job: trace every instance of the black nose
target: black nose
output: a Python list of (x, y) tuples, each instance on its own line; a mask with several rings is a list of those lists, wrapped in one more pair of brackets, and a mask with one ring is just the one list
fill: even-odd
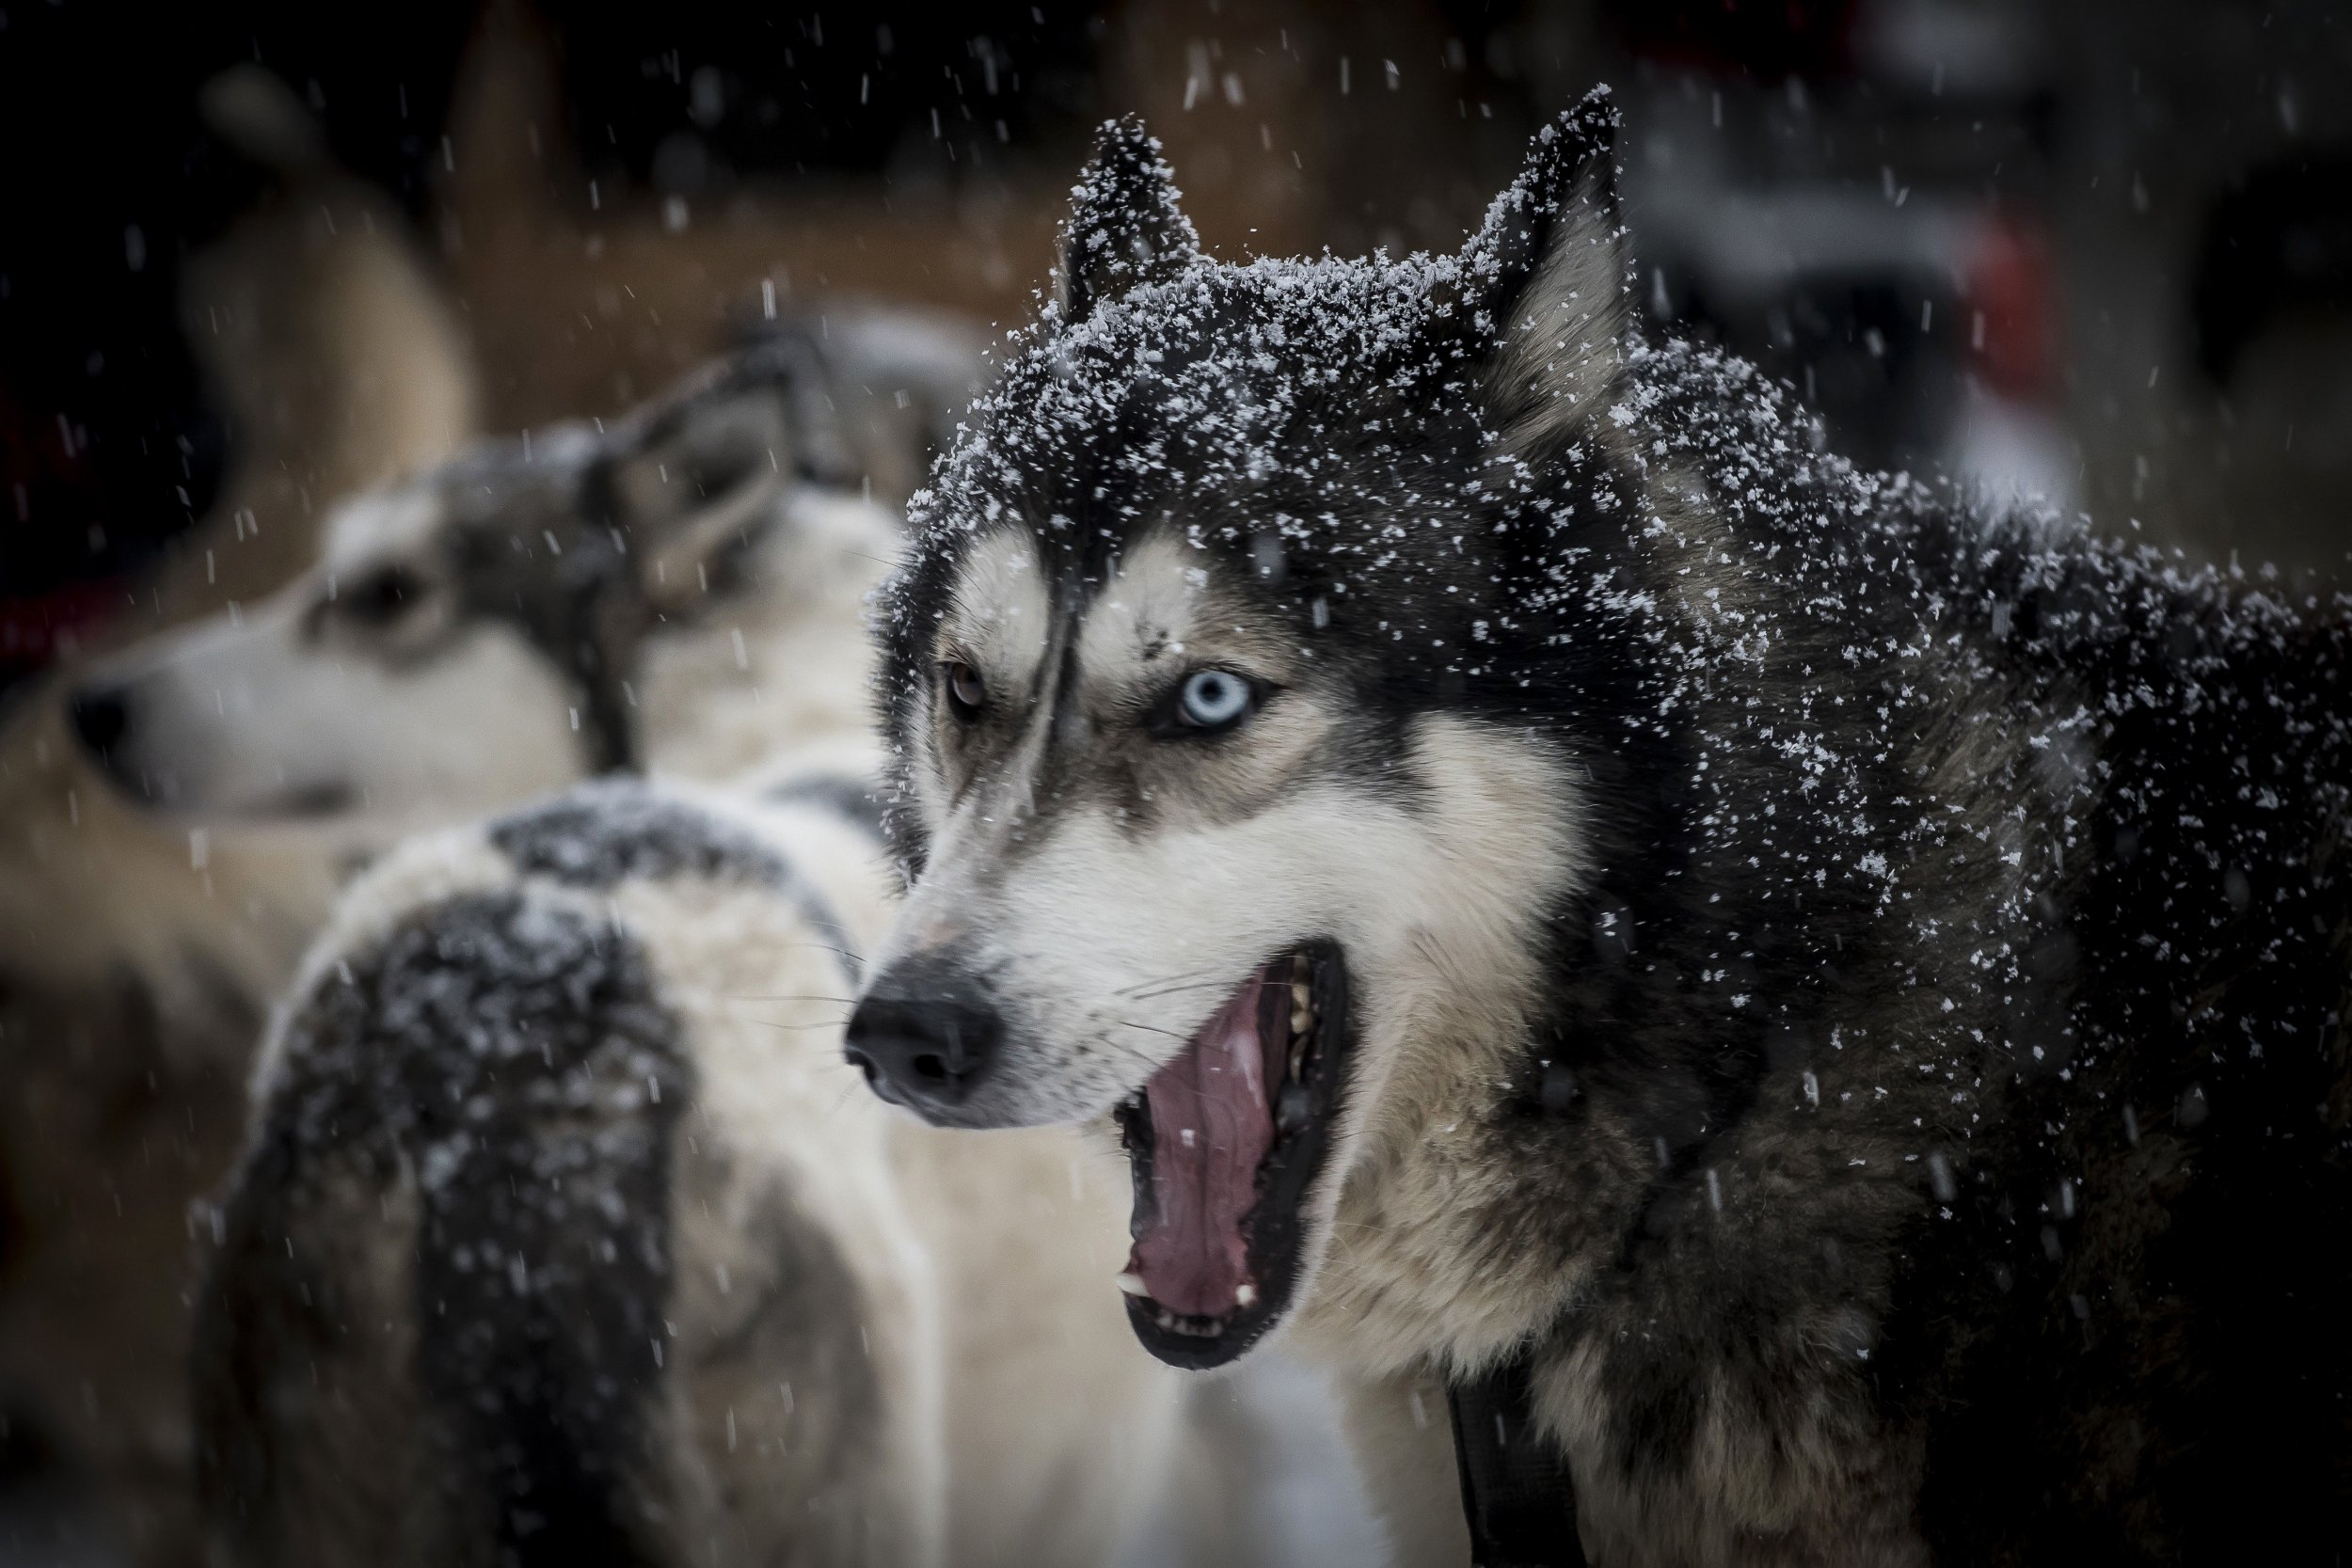
[(129, 727), (129, 702), (120, 688), (89, 689), (76, 694), (70, 703), (69, 716), (72, 729), (84, 747), (103, 762), (121, 740)]
[(927, 955), (894, 966), (878, 978), (854, 1011), (845, 1033), (845, 1054), (882, 1097), (922, 1113), (962, 1105), (992, 1066), (1001, 1033), (1000, 1016), (961, 965), (941, 957)]

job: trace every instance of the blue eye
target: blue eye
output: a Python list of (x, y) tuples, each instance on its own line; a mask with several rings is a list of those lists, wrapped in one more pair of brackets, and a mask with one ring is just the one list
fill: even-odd
[(1184, 722), (1201, 729), (1224, 728), (1245, 716), (1254, 705), (1254, 695), (1248, 682), (1228, 671), (1210, 669), (1196, 672), (1187, 677), (1180, 692), (1180, 711)]

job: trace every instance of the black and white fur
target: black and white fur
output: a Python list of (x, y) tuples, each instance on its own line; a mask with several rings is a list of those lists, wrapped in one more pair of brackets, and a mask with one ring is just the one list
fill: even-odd
[(860, 602), (898, 548), (897, 502), (979, 376), (980, 356), (964, 339), (924, 323), (855, 312), (780, 325), (610, 430), (581, 422), (483, 445), (412, 479), (346, 501), (328, 522), (318, 564), (272, 598), (137, 646), (88, 673), (70, 700), (81, 737), (127, 793), (155, 810), (230, 830), (299, 820), (357, 833), (451, 821), (596, 772), (650, 768), (707, 779), (740, 771), (787, 743), (855, 734)]
[(457, 821), (614, 767), (716, 781), (759, 767), (864, 766), (867, 652), (860, 602), (899, 547), (901, 486), (922, 466), (984, 361), (967, 335), (947, 323), (882, 311), (836, 311), (767, 325), (748, 345), (608, 429), (587, 421), (476, 444), (445, 462), (344, 500), (322, 523), (315, 559), (281, 592), (137, 643), (81, 670), (10, 730), (20, 784), (52, 780), (0, 890), (0, 972), (42, 988), (119, 988), (149, 999), (173, 1021), (172, 1049), (193, 1061), (225, 1055), (240, 1072), (259, 1017), (284, 985), (354, 861), (387, 848), (401, 833)]
[[(2352, 1477), (2346, 1048), (2344, 607), (1998, 518), (1837, 460), (1785, 392), (1736, 359), (1641, 333), (1627, 299), (1608, 99), (1598, 94), (1553, 124), (1459, 256), (1215, 264), (1201, 257), (1149, 137), (1115, 126), (1078, 190), (1057, 303), (1028, 336), (914, 516), (919, 539), (886, 600), (882, 691), (909, 895), (850, 1037), (946, 1019), (961, 1030), (934, 1119), (978, 1128), (1100, 1117), (1129, 1099), (1270, 957), (1328, 943), (1348, 992), (1321, 1168), (1300, 1205), (1287, 1315), (1190, 1342), (1194, 1360), (1236, 1354), (1271, 1326), (1345, 1370), (1404, 1562), (1464, 1555), (1441, 1386), (1527, 1355), (1538, 1424), (1572, 1476), (1582, 1547), (1602, 1564), (2331, 1560)], [(1207, 669), (1248, 683), (1247, 714), (1212, 726), (1186, 718), (1184, 682)]]
[(1109, 1560), (1182, 1471), (1182, 1388), (1133, 1349), (1116, 1304), (1087, 1289), (1095, 1250), (1116, 1244), (1123, 1209), (1118, 1170), (1058, 1130), (1016, 1134), (979, 1149), (884, 1110), (839, 1059), (838, 1028), (862, 952), (889, 917), (888, 879), (868, 826), (808, 791), (767, 801), (612, 781), (401, 849), (357, 884), (312, 956), (264, 1051), (250, 1147), (223, 1199), (194, 1352), (203, 1514), (216, 1560), (237, 1563), (1085, 1564)]

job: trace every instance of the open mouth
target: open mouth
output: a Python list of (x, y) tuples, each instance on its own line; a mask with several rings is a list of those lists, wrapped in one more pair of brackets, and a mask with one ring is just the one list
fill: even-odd
[(1300, 1270), (1303, 1203), (1326, 1155), (1328, 1127), (1342, 1084), (1347, 1020), (1345, 970), (1336, 944), (1318, 942), (1281, 955), (1254, 972), (1171, 1061), (1117, 1110), (1134, 1177), (1133, 1247), (1121, 1284), (1133, 1326), (1145, 1348), (1172, 1366), (1201, 1370), (1230, 1362), (1270, 1329), (1288, 1309)]

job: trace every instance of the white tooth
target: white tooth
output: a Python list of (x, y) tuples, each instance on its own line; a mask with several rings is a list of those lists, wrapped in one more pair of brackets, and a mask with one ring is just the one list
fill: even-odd
[(1117, 1284), (1123, 1292), (1132, 1296), (1148, 1297), (1150, 1291), (1139, 1275), (1130, 1272), (1117, 1275)]
[(1238, 1307), (1247, 1307), (1254, 1304), (1258, 1294), (1254, 1286), (1246, 1282), (1236, 1287), (1235, 1299)]
[(1291, 987), (1291, 1006), (1290, 1027), (1293, 1035), (1304, 1035), (1308, 1030), (1312, 1021), (1311, 993), (1308, 984), (1300, 980), (1293, 980)]

